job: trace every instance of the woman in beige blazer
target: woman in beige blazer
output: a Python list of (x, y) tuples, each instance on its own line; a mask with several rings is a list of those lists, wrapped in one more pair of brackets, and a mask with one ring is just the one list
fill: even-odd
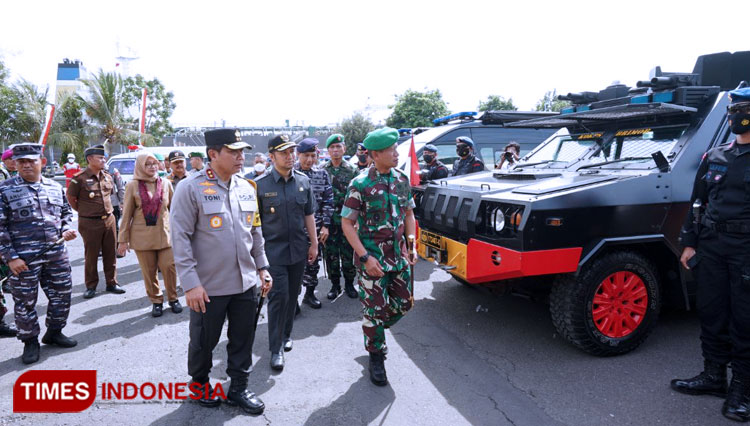
[(130, 249), (135, 250), (141, 269), (147, 294), (153, 305), (152, 316), (157, 317), (162, 315), (164, 298), (158, 280), (158, 269), (162, 272), (169, 304), (173, 313), (180, 313), (182, 309), (176, 293), (176, 273), (171, 244), (169, 217), (169, 210), (173, 194), (172, 186), (167, 179), (158, 176), (158, 160), (153, 154), (146, 152), (137, 157), (133, 180), (126, 185), (120, 232), (118, 238), (118, 254), (123, 255)]

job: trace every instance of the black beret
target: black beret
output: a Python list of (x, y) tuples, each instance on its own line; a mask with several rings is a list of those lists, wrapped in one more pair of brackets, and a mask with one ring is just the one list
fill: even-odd
[(102, 155), (102, 156), (106, 155), (105, 153), (104, 146), (102, 145), (97, 145), (90, 147), (85, 150), (84, 154), (86, 157), (90, 155)]

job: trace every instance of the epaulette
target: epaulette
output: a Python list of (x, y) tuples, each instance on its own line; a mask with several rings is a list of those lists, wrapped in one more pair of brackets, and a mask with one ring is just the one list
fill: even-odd
[(306, 176), (305, 177), (307, 176), (302, 172), (296, 169), (293, 169), (293, 171), (302, 176)]
[(82, 174), (83, 174), (85, 170), (86, 169), (82, 170), (74, 175), (73, 176), (73, 177), (77, 177)]
[(257, 186), (256, 182), (251, 179), (244, 178), (247, 182), (251, 184), (253, 187), (256, 193), (257, 193)]

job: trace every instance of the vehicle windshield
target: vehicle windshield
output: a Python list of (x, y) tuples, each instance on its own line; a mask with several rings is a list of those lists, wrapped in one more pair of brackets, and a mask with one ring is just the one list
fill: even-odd
[(602, 133), (590, 133), (579, 135), (571, 135), (567, 134), (555, 136), (523, 159), (521, 164), (526, 164), (530, 165), (539, 164), (544, 164), (551, 168), (561, 168), (566, 166), (569, 162), (577, 160), (594, 147), (602, 143)]
[(616, 162), (600, 165), (604, 167), (622, 168), (622, 162), (642, 163), (644, 168), (648, 168), (653, 166), (652, 154), (659, 150), (667, 158), (687, 127), (682, 125), (654, 128), (635, 128), (618, 130), (610, 137), (603, 132), (596, 132), (581, 134), (556, 136), (523, 159), (521, 165), (533, 166), (537, 165), (543, 168), (565, 168), (572, 162), (585, 158), (584, 164), (588, 166), (599, 163)]

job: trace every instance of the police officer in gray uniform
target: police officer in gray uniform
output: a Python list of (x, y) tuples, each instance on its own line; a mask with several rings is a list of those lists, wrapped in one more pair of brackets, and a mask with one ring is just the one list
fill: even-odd
[[(227, 375), (232, 379), (226, 402), (231, 405), (237, 405), (250, 414), (261, 414), (265, 408), (263, 402), (247, 389), (247, 382), (252, 363), (252, 348), (255, 334), (254, 330), (258, 283), (264, 283), (261, 291), (268, 292), (271, 284), (259, 220), (256, 190), (251, 183), (237, 175), (244, 162), (243, 149), (250, 146), (241, 140), (237, 129), (218, 129), (204, 132), (210, 164), (199, 172), (189, 176), (178, 185), (173, 198), (170, 216), (175, 264), (190, 310), (188, 361), (188, 371), (193, 381), (206, 387), (212, 365), (212, 352), (220, 339), (224, 320), (228, 318)], [(203, 394), (199, 402), (205, 406), (214, 407), (220, 405), (221, 399)]]
[(276, 371), (284, 370), (284, 352), (292, 350), (291, 333), (305, 265), (317, 260), (318, 246), (314, 216), (315, 202), (308, 177), (294, 169), (294, 150), (296, 143), (290, 141), (287, 135), (279, 135), (269, 141), (268, 148), (274, 165), (271, 171), (256, 181), (258, 190), (262, 225), (266, 252), (271, 263), (270, 271), (275, 283), (268, 297), (268, 314), (269, 348), (271, 352), (271, 367)]
[(12, 274), (9, 279), (15, 306), (15, 318), (18, 331), (18, 338), (24, 342), (23, 364), (30, 364), (39, 360), (39, 343), (37, 339), (40, 332), (36, 308), (39, 284), (49, 300), (47, 310), (46, 322), (47, 330), (41, 342), (68, 348), (78, 343), (62, 334), (69, 314), (72, 286), (67, 250), (63, 244), (56, 245), (38, 259), (32, 260), (46, 248), (62, 238), (69, 241), (76, 237), (76, 232), (71, 228), (72, 210), (66, 199), (61, 185), (41, 175), (41, 171), (46, 162), (41, 155), (43, 146), (39, 144), (18, 144), (13, 147), (13, 158), (16, 162), (18, 174), (0, 184), (0, 258), (9, 267)]

